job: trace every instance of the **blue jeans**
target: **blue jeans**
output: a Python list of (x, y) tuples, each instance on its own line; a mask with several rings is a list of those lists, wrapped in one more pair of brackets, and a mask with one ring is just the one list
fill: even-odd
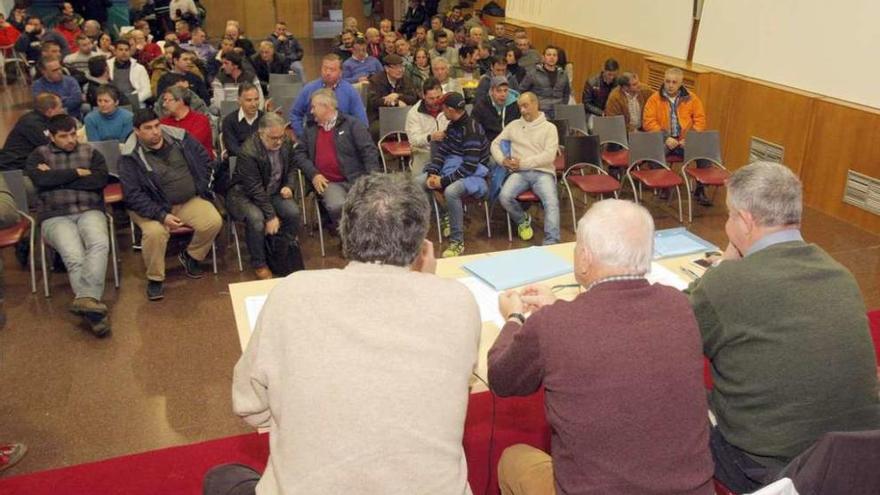
[[(255, 268), (267, 267), (265, 243), (265, 224), (266, 220), (261, 210), (236, 187), (230, 190), (227, 200), (227, 207), (232, 217), (238, 221), (244, 221), (246, 228), (246, 243), (250, 254), (251, 266)], [(273, 208), (281, 223), (278, 235), (285, 235), (291, 240), (295, 240), (300, 220), (300, 213), (294, 199), (284, 199), (278, 194), (272, 194), (270, 200)]]
[(555, 175), (535, 170), (525, 170), (510, 174), (504, 183), (499, 196), (499, 200), (503, 207), (510, 215), (513, 222), (517, 225), (524, 220), (526, 214), (516, 197), (530, 188), (540, 200), (544, 208), (544, 239), (543, 244), (554, 244), (560, 242), (560, 210)]
[[(450, 223), (450, 240), (453, 241), (463, 242), (463, 205), (462, 201), (467, 195), (463, 180), (460, 179), (452, 183), (442, 191), (446, 204), (445, 210), (448, 215)], [(421, 173), (414, 180), (419, 186), (425, 190), (428, 197), (429, 205), (434, 200), (433, 196), (434, 190), (427, 188), (426, 184), (428, 173)], [(438, 202), (437, 206), (442, 210), (443, 206)]]
[(110, 241), (109, 240), (107, 220), (102, 210), (90, 210), (82, 213), (55, 217), (44, 220), (41, 226), (43, 239), (60, 254), (67, 270), (71, 286), (76, 298), (90, 297), (100, 301), (103, 296)]

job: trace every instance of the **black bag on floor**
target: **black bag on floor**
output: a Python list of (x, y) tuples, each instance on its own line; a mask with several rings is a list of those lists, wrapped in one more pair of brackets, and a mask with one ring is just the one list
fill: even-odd
[(300, 248), (296, 241), (283, 235), (266, 235), (265, 240), (267, 264), (272, 273), (276, 276), (283, 277), (288, 275), (293, 272), (305, 269)]

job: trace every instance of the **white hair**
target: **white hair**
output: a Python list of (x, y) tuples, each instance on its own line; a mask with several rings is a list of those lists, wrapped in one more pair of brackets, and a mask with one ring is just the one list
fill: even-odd
[(800, 224), (802, 213), (802, 184), (795, 174), (785, 166), (774, 162), (756, 162), (736, 170), (727, 181), (728, 195), (727, 200), (730, 207), (736, 210), (747, 211), (751, 214), (757, 224), (766, 227), (795, 225)]
[(588, 250), (593, 256), (597, 263), (603, 266), (623, 269), (631, 274), (640, 275), (649, 272), (653, 254), (654, 232), (654, 222), (646, 208), (629, 201), (613, 199), (596, 202), (577, 223), (577, 241), (580, 246)]

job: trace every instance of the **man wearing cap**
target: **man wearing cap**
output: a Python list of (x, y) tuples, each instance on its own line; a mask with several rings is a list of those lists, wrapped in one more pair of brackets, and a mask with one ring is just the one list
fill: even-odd
[(382, 65), (377, 58), (372, 56), (367, 53), (366, 41), (362, 38), (358, 38), (354, 43), (352, 50), (352, 56), (343, 62), (342, 66), (343, 72), (343, 79), (352, 84), (366, 82), (373, 74), (382, 72)]
[(519, 107), (517, 103), (517, 93), (509, 88), (509, 80), (503, 76), (493, 76), (491, 80), (491, 88), (487, 94), (476, 99), (471, 115), (483, 128), (488, 141), (492, 142), (504, 127), (521, 116)]
[(373, 74), (369, 79), (367, 109), (371, 135), (374, 141), (379, 141), (379, 107), (404, 107), (416, 103), (419, 98), (416, 90), (408, 79), (404, 77), (404, 69), (402, 57), (394, 54), (384, 56), (384, 71)]
[(464, 97), (458, 93), (450, 92), (443, 96), (443, 112), (449, 121), (444, 139), (438, 142), (432, 151), (432, 157), (424, 172), (416, 178), (417, 183), (425, 189), (431, 198), (437, 194), (438, 207), (442, 208), (439, 202), (446, 201), (446, 210), (441, 221), (441, 233), (450, 238), (450, 244), (443, 252), (442, 257), (460, 256), (464, 251), (462, 198), (467, 197), (483, 198), (489, 190), (485, 178), (488, 174), (489, 149), (488, 142), (481, 126), (466, 113)]

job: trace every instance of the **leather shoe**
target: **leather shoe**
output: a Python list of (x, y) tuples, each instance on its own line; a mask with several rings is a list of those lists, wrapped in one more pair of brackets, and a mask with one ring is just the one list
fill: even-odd
[(260, 267), (255, 269), (255, 275), (258, 280), (265, 280), (273, 278), (273, 274), (268, 267)]

